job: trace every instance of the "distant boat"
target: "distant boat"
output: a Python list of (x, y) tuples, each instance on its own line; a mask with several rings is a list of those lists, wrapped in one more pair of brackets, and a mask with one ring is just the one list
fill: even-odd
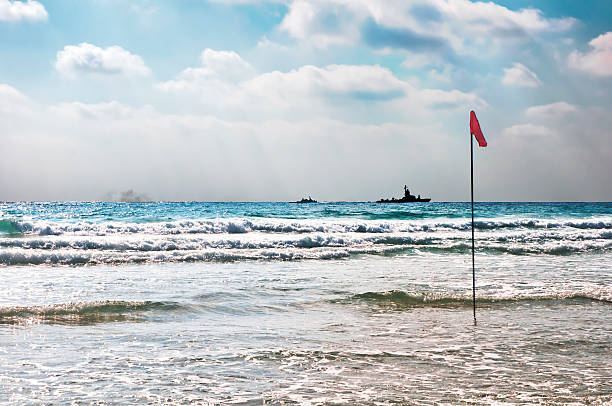
[(319, 203), (315, 200), (313, 200), (309, 195), (308, 199), (304, 198), (301, 199), (301, 200), (293, 202), (294, 203)]
[(431, 198), (421, 198), (420, 195), (416, 196), (412, 195), (406, 185), (404, 187), (404, 196), (399, 199), (394, 198), (388, 199), (381, 199), (375, 202), (380, 203), (402, 203), (423, 202), (430, 202)]

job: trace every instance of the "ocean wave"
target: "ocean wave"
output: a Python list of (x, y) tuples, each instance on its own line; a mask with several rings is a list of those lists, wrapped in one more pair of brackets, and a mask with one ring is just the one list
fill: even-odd
[[(498, 244), (481, 240), (477, 242), (476, 251), (483, 254), (502, 254), (522, 256), (525, 255), (541, 255), (562, 256), (576, 254), (597, 253), (608, 252), (612, 250), (612, 243), (595, 241), (591, 242), (573, 241), (568, 242), (561, 240), (561, 244), (555, 241), (537, 244), (527, 244), (520, 242), (514, 242), (506, 244)], [(462, 242), (452, 243), (443, 243), (419, 246), (412, 246), (417, 252), (428, 252), (438, 254), (470, 254), (472, 247), (470, 241), (466, 239)]]
[(131, 252), (61, 250), (55, 251), (25, 250), (7, 250), (0, 253), (0, 264), (7, 265), (68, 265), (72, 266), (85, 265), (118, 265), (125, 264), (199, 262), (231, 262), (251, 260), (256, 261), (284, 261), (307, 260), (324, 260), (339, 259), (359, 254), (375, 254), (384, 251), (371, 248), (369, 249), (328, 249), (306, 250), (282, 250), (274, 249), (252, 250), (210, 250), (188, 251), (154, 252)]
[(297, 237), (289, 235), (256, 239), (234, 237), (226, 238), (222, 237), (212, 238), (208, 237), (196, 238), (158, 236), (153, 238), (123, 238), (115, 236), (111, 238), (97, 237), (75, 237), (48, 239), (42, 238), (17, 238), (0, 240), (0, 247), (7, 248), (17, 248), (27, 250), (58, 250), (63, 249), (115, 251), (175, 251), (217, 249), (261, 249), (300, 248), (347, 247), (370, 245), (426, 245), (439, 243), (440, 240), (427, 236), (391, 235), (362, 236), (353, 234), (335, 235), (316, 233)]
[[(353, 295), (345, 299), (337, 300), (337, 302), (346, 303), (371, 302), (381, 306), (388, 306), (402, 308), (430, 307), (437, 308), (460, 308), (473, 306), (473, 299), (471, 295), (447, 294), (422, 294), (397, 290), (377, 292), (367, 292)], [(567, 303), (585, 301), (598, 302), (612, 304), (612, 289), (606, 288), (544, 294), (520, 295), (477, 296), (476, 301), (478, 306), (484, 307), (501, 306), (524, 303), (552, 303), (556, 302)]]
[(67, 303), (38, 306), (8, 306), (0, 307), (0, 324), (29, 324), (38, 323), (76, 325), (89, 325), (107, 322), (128, 321), (140, 321), (146, 313), (164, 313), (190, 310), (187, 306), (174, 302), (132, 301), (94, 301), (88, 302)]
[(22, 227), (24, 223), (22, 223), (19, 221), (11, 219), (0, 219), (0, 236), (6, 235), (11, 236), (22, 235), (23, 231)]
[[(0, 250), (0, 265), (8, 266), (15, 265), (114, 265), (171, 262), (222, 262), (251, 261), (287, 261), (343, 259), (360, 255), (375, 255), (388, 256), (430, 254), (442, 255), (449, 254), (470, 254), (472, 245), (466, 243), (447, 243), (434, 245), (418, 244), (379, 244), (369, 243), (349, 245), (324, 245), (312, 239), (305, 239), (292, 246), (265, 246), (249, 243), (244, 246), (253, 245), (253, 248), (245, 248), (237, 244), (238, 248), (168, 249), (147, 244), (136, 250), (129, 249), (121, 250), (75, 249), (71, 248), (59, 249), (25, 249), (13, 248)], [(477, 251), (482, 254), (537, 255), (563, 256), (567, 255), (608, 252), (612, 249), (612, 243), (605, 244), (588, 244), (576, 246), (569, 245), (529, 246), (478, 245)]]
[[(529, 245), (521, 244), (502, 245), (490, 244), (484, 244), (479, 247), (478, 251), (486, 253), (518, 255), (537, 255), (542, 254), (556, 256), (561, 256), (582, 253), (588, 253), (607, 252), (612, 250), (612, 243), (595, 243), (571, 244), (563, 243), (559, 244), (555, 243), (547, 243), (545, 244), (533, 244)], [(466, 244), (459, 245), (466, 250), (471, 249), (471, 246), (466, 246)]]
[[(319, 220), (225, 219), (212, 219), (210, 220), (189, 220), (149, 223), (128, 223), (114, 222), (92, 223), (64, 223), (43, 221), (5, 220), (11, 226), (10, 230), (24, 234), (45, 236), (54, 235), (109, 235), (122, 234), (133, 235), (137, 234), (158, 235), (204, 234), (243, 234), (252, 232), (275, 233), (291, 233), (295, 234), (319, 232), (324, 233), (339, 233), (348, 232), (371, 233), (385, 233), (392, 232), (398, 228), (398, 224), (394, 224), (390, 222), (344, 222)], [(400, 227), (400, 231), (411, 231), (415, 229), (411, 224), (406, 227)]]
[[(414, 232), (378, 233), (324, 233), (320, 232), (305, 234), (279, 233), (240, 235), (231, 234), (177, 235), (123, 235), (80, 236), (76, 235), (35, 236), (0, 239), (0, 248), (11, 248), (47, 250), (71, 249), (86, 250), (145, 251), (169, 251), (215, 249), (309, 248), (330, 247), (349, 247), (369, 245), (428, 246), (445, 248), (450, 243), (460, 243), (453, 248), (460, 250), (471, 236), (465, 233), (442, 231), (436, 233)], [(499, 246), (500, 252), (512, 252), (518, 250), (524, 253), (535, 253), (548, 252), (552, 244), (556, 250), (561, 246), (567, 247), (567, 252), (589, 250), (589, 245), (610, 246), (604, 241), (612, 239), (612, 234), (608, 232), (601, 232), (517, 231), (516, 232), (494, 233), (489, 232), (477, 234), (478, 248)]]
[[(400, 220), (388, 221), (346, 220), (244, 219), (223, 219), (136, 223), (103, 222), (99, 223), (69, 223), (4, 219), (0, 225), (4, 233), (0, 239), (0, 265), (81, 265), (180, 262), (231, 262), (245, 260), (278, 261), (340, 259), (360, 255), (379, 255), (392, 256), (428, 253), (435, 254), (468, 254), (471, 248), (469, 224), (463, 220), (453, 220), (432, 222)], [(498, 255), (550, 255), (557, 256), (609, 252), (612, 248), (612, 233), (605, 228), (610, 223), (600, 218), (582, 223), (570, 222), (545, 222), (527, 219), (479, 221), (476, 248), (480, 253)]]
[[(15, 233), (27, 235), (52, 236), (57, 235), (114, 235), (119, 234), (136, 235), (140, 234), (153, 235), (211, 234), (243, 234), (255, 232), (264, 233), (289, 233), (293, 234), (308, 233), (364, 233), (429, 232), (451, 230), (468, 231), (471, 227), (471, 222), (465, 219), (425, 220), (365, 220), (359, 219), (347, 220), (309, 219), (311, 220), (285, 219), (237, 218), (235, 219), (201, 219), (160, 222), (126, 223), (113, 221), (94, 223), (85, 222), (71, 223), (54, 222), (38, 220), (10, 219), (0, 220), (0, 235)], [(562, 221), (527, 219), (482, 219), (475, 221), (475, 228), (482, 231), (513, 229), (565, 229), (588, 230), (612, 230), (612, 219), (606, 218), (577, 221), (572, 220)]]

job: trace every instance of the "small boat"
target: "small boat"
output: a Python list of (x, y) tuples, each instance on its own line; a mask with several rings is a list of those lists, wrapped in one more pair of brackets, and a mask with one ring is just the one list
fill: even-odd
[(313, 200), (309, 195), (308, 199), (304, 198), (301, 199), (301, 200), (293, 202), (294, 203), (319, 203), (315, 200)]
[(432, 198), (421, 198), (421, 195), (416, 196), (412, 195), (406, 185), (404, 187), (404, 196), (399, 199), (394, 198), (388, 199), (381, 199), (375, 202), (378, 203), (403, 203), (424, 202), (430, 202)]

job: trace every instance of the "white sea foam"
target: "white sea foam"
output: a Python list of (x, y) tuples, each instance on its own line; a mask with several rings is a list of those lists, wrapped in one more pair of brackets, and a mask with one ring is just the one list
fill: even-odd
[[(94, 223), (82, 222), (76, 223), (24, 220), (2, 220), (5, 234), (0, 240), (0, 264), (8, 265), (23, 264), (110, 264), (156, 262), (329, 259), (361, 254), (401, 255), (428, 252), (439, 253), (466, 253), (471, 249), (469, 223), (463, 219), (409, 220), (317, 219), (309, 220), (236, 218), (232, 219), (207, 219), (141, 223), (104, 222)], [(612, 250), (612, 234), (607, 230), (612, 224), (608, 217), (579, 222), (567, 220), (545, 221), (530, 219), (478, 220), (477, 247), (482, 252), (496, 254), (527, 255), (537, 254), (556, 255), (571, 255), (576, 253), (605, 252)]]
[[(129, 223), (113, 221), (93, 223), (87, 222), (70, 223), (35, 220), (7, 220), (16, 231), (28, 235), (39, 235), (43, 236), (68, 234), (75, 235), (145, 234), (171, 235), (176, 234), (241, 234), (253, 232), (282, 233), (344, 233), (348, 232), (363, 233), (388, 233), (401, 232), (455, 230), (461, 231), (471, 229), (471, 222), (462, 219), (428, 220), (407, 220), (317, 219), (300, 220), (292, 219), (264, 219), (230, 218), (222, 219), (181, 220), (166, 222), (144, 223)], [(564, 220), (506, 219), (486, 219), (475, 221), (475, 227), (480, 230), (524, 229), (558, 229), (605, 230), (612, 229), (612, 219), (605, 217), (586, 221)]]
[[(506, 304), (515, 302), (578, 300), (584, 299), (602, 302), (612, 302), (612, 287), (591, 284), (581, 288), (564, 288), (557, 286), (550, 286), (540, 290), (533, 288), (527, 293), (523, 290), (507, 287), (497, 290), (491, 289), (486, 293), (479, 293), (477, 301), (481, 304)], [(391, 290), (392, 291), (367, 292), (354, 295), (346, 299), (339, 300), (338, 302), (348, 302), (362, 300), (370, 300), (382, 303), (388, 303), (407, 306), (431, 306), (435, 307), (454, 306), (472, 306), (472, 294), (464, 294), (443, 292), (433, 293), (424, 293), (411, 291)]]
[[(308, 237), (292, 240), (247, 241), (239, 240), (198, 240), (176, 241), (159, 240), (135, 241), (91, 241), (87, 240), (57, 241), (50, 243), (39, 241), (33, 244), (13, 244), (13, 247), (0, 249), (0, 264), (9, 265), (39, 265), (43, 264), (64, 265), (84, 265), (107, 264), (210, 261), (215, 262), (222, 262), (248, 260), (305, 260), (316, 259), (321, 260), (343, 258), (353, 255), (367, 254), (372, 255), (417, 255), (429, 253), (440, 254), (468, 254), (472, 246), (467, 242), (438, 241), (433, 244), (426, 239), (420, 240), (394, 238), (393, 244), (383, 240), (348, 238)], [(572, 245), (561, 243), (548, 243), (541, 246), (526, 246), (519, 244), (499, 244), (480, 241), (478, 250), (483, 253), (521, 255), (570, 255), (578, 253), (605, 252), (612, 250), (612, 242), (582, 242)]]
[(343, 258), (353, 254), (379, 252), (383, 249), (357, 250), (338, 249), (332, 250), (312, 250), (306, 251), (270, 249), (246, 250), (210, 250), (162, 252), (137, 252), (129, 251), (125, 252), (69, 250), (53, 251), (31, 250), (27, 251), (19, 250), (5, 250), (0, 253), (0, 263), (7, 265), (89, 265), (139, 263), (192, 262), (227, 262), (247, 260), (291, 260), (318, 259), (322, 260)]

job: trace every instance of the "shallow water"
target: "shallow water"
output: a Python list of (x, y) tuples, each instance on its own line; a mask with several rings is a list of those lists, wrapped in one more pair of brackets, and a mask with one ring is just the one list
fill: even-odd
[(15, 203), (0, 205), (0, 268), (4, 291), (0, 299), (0, 402), (7, 404), (218, 404), (609, 404), (612, 400), (612, 274), (611, 270), (612, 204), (477, 204), (477, 245), (478, 325), (472, 321), (470, 233), (466, 203), (420, 205), (330, 204), (313, 205), (164, 203), (150, 204), (57, 203), (31, 204)]

